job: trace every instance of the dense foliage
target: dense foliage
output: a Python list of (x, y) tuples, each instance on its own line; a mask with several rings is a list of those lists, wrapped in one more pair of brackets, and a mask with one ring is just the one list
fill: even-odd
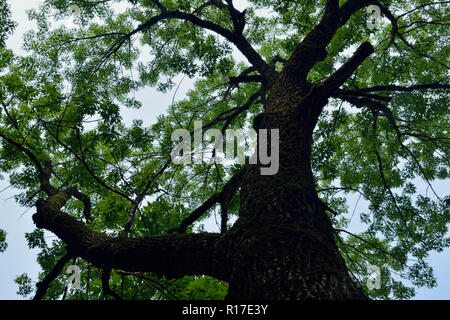
[[(27, 56), (16, 56), (4, 46), (0, 46), (0, 138), (0, 170), (9, 177), (11, 185), (23, 192), (15, 199), (24, 207), (33, 207), (37, 199), (44, 196), (41, 174), (35, 164), (52, 167), (51, 184), (57, 189), (75, 188), (90, 198), (92, 210), (86, 215), (85, 203), (72, 197), (63, 210), (86, 224), (92, 229), (113, 236), (158, 236), (177, 226), (194, 210), (219, 190), (243, 165), (226, 163), (178, 165), (170, 163), (170, 154), (174, 146), (170, 136), (175, 128), (193, 129), (193, 120), (200, 120), (211, 128), (250, 128), (254, 116), (264, 110), (266, 94), (251, 100), (261, 87), (259, 82), (232, 82), (239, 75), (257, 75), (246, 60), (237, 56), (235, 45), (209, 28), (182, 18), (161, 19), (149, 27), (150, 19), (168, 11), (189, 13), (224, 29), (233, 29), (235, 23), (226, 9), (217, 4), (223, 1), (77, 0), (45, 0), (39, 9), (28, 13), (39, 28), (24, 35)], [(308, 82), (319, 83), (345, 62), (358, 44), (369, 40), (376, 49), (336, 94), (322, 113), (314, 134), (312, 165), (319, 194), (335, 214), (330, 216), (336, 231), (336, 240), (353, 278), (374, 298), (409, 298), (414, 296), (414, 286), (436, 286), (436, 281), (427, 259), (431, 251), (441, 251), (450, 245), (447, 235), (450, 218), (450, 197), (435, 191), (432, 181), (449, 179), (450, 156), (449, 111), (448, 73), (450, 8), (446, 2), (430, 4), (423, 0), (403, 1), (379, 1), (394, 14), (396, 25), (385, 14), (379, 29), (371, 30), (367, 27), (368, 12), (360, 9), (336, 34), (327, 48), (328, 57), (316, 65), (308, 75)], [(272, 61), (279, 72), (296, 46), (312, 29), (323, 14), (324, 1), (235, 0), (235, 7), (246, 8), (244, 36), (266, 62)], [(130, 273), (113, 269), (109, 285), (125, 299), (223, 299), (228, 285), (213, 278), (188, 276), (175, 281), (154, 273)], [(127, 126), (120, 116), (124, 108), (151, 108), (135, 98), (138, 91), (150, 86), (172, 95), (180, 74), (195, 80), (195, 85), (182, 100), (176, 101), (150, 127), (137, 120)], [(45, 295), (45, 299), (110, 299), (102, 291), (101, 271), (82, 259), (72, 259), (65, 265), (76, 264), (82, 269), (80, 290), (67, 290), (65, 272), (55, 279)], [(44, 278), (65, 253), (65, 245), (61, 240), (46, 241), (42, 229), (26, 234), (30, 248), (40, 248), (38, 259)], [(353, 216), (345, 200), (349, 197), (365, 199), (368, 205), (364, 212), (357, 212), (366, 230), (347, 231)], [(369, 264), (380, 266), (382, 271), (382, 289), (369, 291), (366, 287), (367, 268)], [(13, 27), (3, 0), (0, 4), (0, 45)], [(20, 295), (32, 294), (31, 280), (24, 274), (17, 279)], [(228, 215), (239, 215), (239, 196), (237, 192), (228, 207)], [(200, 232), (204, 227), (200, 224), (188, 227), (188, 232)], [(213, 207), (201, 219), (213, 215), (220, 209)], [(131, 213), (134, 218), (129, 230), (124, 230)], [(3, 231), (0, 235), (0, 252), (5, 248)], [(417, 191), (425, 183), (427, 194)]]

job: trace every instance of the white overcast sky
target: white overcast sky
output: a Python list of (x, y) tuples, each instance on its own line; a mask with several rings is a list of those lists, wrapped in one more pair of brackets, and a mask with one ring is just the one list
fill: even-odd
[[(24, 237), (25, 232), (30, 232), (35, 229), (31, 217), (35, 209), (27, 210), (17, 205), (12, 197), (19, 191), (9, 188), (0, 193), (0, 228), (7, 231), (8, 248), (4, 253), (0, 253), (0, 300), (11, 299), (23, 299), (16, 294), (17, 286), (14, 282), (15, 277), (25, 272), (36, 282), (40, 268), (36, 261), (37, 250), (29, 250)], [(153, 123), (158, 115), (165, 112), (172, 101), (174, 91), (166, 94), (159, 93), (151, 89), (146, 89), (136, 95), (144, 105), (140, 110), (126, 110), (121, 114), (128, 124), (134, 119), (143, 119), (146, 125)], [(421, 288), (417, 289), (416, 299), (450, 299), (450, 277), (449, 273), (450, 261), (450, 250), (448, 249), (438, 254), (431, 254), (429, 260), (437, 275), (439, 287), (433, 289)], [(25, 10), (38, 7), (40, 0), (8, 0), (12, 9), (13, 19), (18, 22), (18, 26), (14, 33), (7, 42), (8, 47), (13, 49), (18, 54), (22, 54), (22, 35), (34, 26), (28, 21)], [(365, 205), (361, 201), (358, 205), (356, 199), (350, 199), (349, 206), (352, 210), (356, 206), (356, 212), (353, 227), (358, 228), (359, 222), (356, 218)], [(184, 80), (180, 86), (176, 98), (180, 99), (192, 86), (192, 81)], [(449, 187), (448, 182), (436, 183), (436, 190), (441, 194), (446, 193)], [(216, 231), (217, 227), (214, 218), (206, 223), (208, 231)], [(9, 186), (8, 177), (4, 177), (4, 181), (0, 181), (0, 191)], [(245, 8), (245, 0), (234, 0), (237, 8)], [(49, 241), (54, 236), (48, 232)]]

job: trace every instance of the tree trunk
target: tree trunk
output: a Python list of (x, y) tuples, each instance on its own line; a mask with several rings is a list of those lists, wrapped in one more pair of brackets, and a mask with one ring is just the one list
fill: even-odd
[[(50, 174), (42, 170), (42, 184), (49, 196), (46, 200), (40, 199), (37, 203), (37, 213), (32, 217), (37, 226), (52, 231), (67, 244), (68, 251), (103, 269), (116, 269), (135, 272), (157, 272), (169, 278), (185, 275), (209, 275), (229, 282), (228, 299), (260, 300), (341, 299), (368, 299), (363, 291), (354, 284), (336, 245), (332, 225), (325, 211), (325, 206), (318, 197), (311, 167), (311, 152), (313, 132), (320, 114), (332, 93), (340, 87), (374, 49), (369, 43), (364, 43), (347, 62), (323, 82), (310, 88), (305, 78), (299, 77), (304, 56), (314, 60), (309, 51), (312, 46), (301, 44), (272, 85), (265, 114), (256, 124), (262, 129), (279, 129), (279, 171), (274, 175), (261, 175), (260, 165), (250, 165), (245, 172), (241, 188), (239, 218), (232, 229), (222, 234), (169, 234), (156, 237), (134, 238), (113, 238), (93, 231), (84, 224), (60, 210), (74, 193), (69, 190), (58, 192), (49, 185)], [(219, 199), (212, 198), (199, 208), (200, 215)], [(224, 189), (237, 187), (233, 181), (241, 177), (232, 179)], [(322, 49), (313, 46), (312, 50), (319, 55)], [(186, 219), (188, 225), (199, 217), (194, 213), (194, 219)], [(183, 232), (186, 227), (183, 223), (178, 229)]]
[(262, 128), (279, 129), (280, 137), (280, 168), (278, 174), (271, 176), (261, 176), (258, 165), (251, 166), (245, 175), (240, 196), (241, 204), (239, 219), (229, 232), (228, 238), (231, 244), (230, 255), (232, 271), (227, 299), (266, 299), (270, 300), (329, 299), (367, 299), (363, 291), (356, 286), (349, 276), (345, 263), (336, 246), (332, 225), (325, 211), (325, 206), (319, 199), (316, 192), (310, 161), (312, 134), (319, 113), (313, 110), (321, 110), (328, 100), (324, 96), (303, 98), (285, 87), (280, 95), (274, 87), (268, 101), (267, 111), (262, 122)]

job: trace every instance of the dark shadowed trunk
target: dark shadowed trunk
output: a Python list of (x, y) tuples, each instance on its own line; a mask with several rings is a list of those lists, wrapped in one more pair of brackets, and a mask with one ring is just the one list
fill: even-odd
[(229, 252), (232, 263), (232, 271), (227, 299), (366, 299), (365, 295), (350, 279), (348, 271), (335, 243), (332, 225), (325, 211), (325, 206), (319, 199), (316, 192), (310, 161), (312, 134), (318, 114), (315, 110), (321, 110), (327, 99), (320, 95), (314, 96), (313, 92), (305, 99), (296, 91), (285, 87), (282, 93), (272, 91), (261, 128), (280, 129), (280, 168), (278, 174), (271, 176), (261, 176), (258, 166), (251, 166), (245, 175), (241, 192), (240, 218), (229, 233), (229, 238), (233, 244)]

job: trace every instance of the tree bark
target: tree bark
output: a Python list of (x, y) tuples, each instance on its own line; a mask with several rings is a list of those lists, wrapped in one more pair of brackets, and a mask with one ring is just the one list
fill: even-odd
[(233, 245), (229, 252), (232, 268), (227, 299), (275, 300), (320, 299), (367, 299), (363, 291), (354, 284), (336, 245), (332, 225), (325, 211), (325, 206), (317, 196), (310, 161), (313, 130), (317, 121), (318, 113), (328, 101), (319, 91), (310, 91), (309, 95), (303, 96), (301, 87), (297, 91), (280, 87), (275, 84), (270, 95), (266, 113), (262, 123), (262, 128), (279, 129), (280, 137), (280, 168), (278, 174), (271, 176), (262, 176), (258, 166), (251, 166), (244, 177), (241, 193), (241, 203), (239, 219), (228, 233), (228, 239)]

